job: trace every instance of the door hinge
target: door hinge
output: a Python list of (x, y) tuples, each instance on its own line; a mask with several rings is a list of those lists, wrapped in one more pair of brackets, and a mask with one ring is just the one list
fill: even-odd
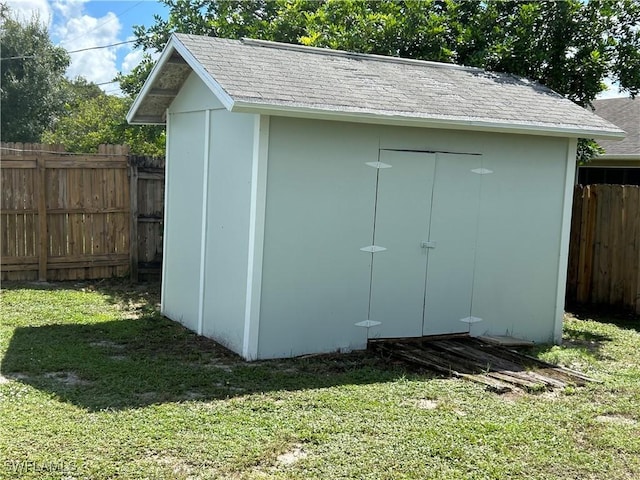
[(386, 248), (381, 246), (380, 246), (373, 245), (361, 248), (360, 249), (361, 251), (373, 253), (381, 252), (387, 250)]

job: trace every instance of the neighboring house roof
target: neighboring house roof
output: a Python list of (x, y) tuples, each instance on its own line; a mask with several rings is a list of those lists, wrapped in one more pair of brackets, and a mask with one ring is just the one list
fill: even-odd
[(517, 76), (448, 64), (370, 55), (248, 39), (234, 40), (174, 33), (127, 116), (130, 123), (163, 123), (166, 110), (191, 71), (195, 71), (229, 111), (258, 113), (397, 125), (427, 126), (577, 137), (617, 138), (625, 135), (620, 129), (538, 83)]
[(621, 141), (616, 141), (600, 140), (598, 143), (605, 149), (605, 154), (600, 156), (600, 158), (635, 159), (640, 161), (640, 98), (623, 97), (597, 100), (593, 102), (596, 114), (623, 129), (626, 133), (626, 137)]

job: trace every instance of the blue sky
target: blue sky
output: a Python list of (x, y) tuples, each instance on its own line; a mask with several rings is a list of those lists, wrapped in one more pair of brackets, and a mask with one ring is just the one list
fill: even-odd
[[(133, 39), (133, 25), (153, 25), (153, 15), (157, 14), (166, 19), (168, 10), (164, 5), (154, 0), (7, 0), (10, 7), (19, 17), (30, 18), (35, 11), (47, 25), (53, 43), (72, 51), (97, 46), (109, 45)], [(96, 83), (110, 82), (118, 72), (128, 72), (139, 63), (142, 55), (141, 50), (132, 50), (131, 43), (107, 48), (75, 53), (71, 53), (71, 64), (66, 75), (71, 78), (81, 76)], [(109, 93), (118, 93), (118, 84), (101, 84), (102, 89)]]

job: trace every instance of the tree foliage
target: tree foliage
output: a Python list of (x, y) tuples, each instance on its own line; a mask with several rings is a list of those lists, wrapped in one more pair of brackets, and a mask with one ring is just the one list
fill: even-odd
[(126, 114), (131, 104), (131, 99), (104, 94), (97, 86), (97, 93), (91, 88), (91, 84), (80, 81), (80, 85), (71, 86), (70, 91), (76, 90), (75, 95), (70, 95), (66, 113), (58, 120), (52, 128), (43, 134), (42, 141), (46, 143), (59, 143), (65, 145), (67, 151), (87, 153), (97, 152), (99, 144), (127, 144), (133, 154), (153, 156), (164, 154), (164, 130), (158, 127), (129, 125), (126, 120)]
[(69, 64), (69, 56), (63, 48), (54, 46), (50, 40), (46, 26), (35, 16), (26, 22), (21, 22), (11, 16), (10, 12), (0, 3), (0, 51), (2, 56), (0, 80), (1, 100), (1, 140), (11, 142), (38, 142), (43, 131), (64, 111), (64, 74)]
[[(582, 106), (589, 106), (596, 96), (606, 89), (604, 79), (610, 79), (633, 97), (640, 92), (640, 4), (637, 0), (524, 0), (518, 1), (430, 0), (160, 0), (170, 8), (168, 19), (155, 16), (155, 24), (148, 28), (137, 26), (134, 31), (139, 45), (147, 52), (159, 52), (174, 32), (233, 38), (246, 37), (352, 51), (460, 64), (523, 76), (538, 81)], [(134, 96), (138, 93), (149, 73), (153, 63), (148, 56), (141, 66), (130, 74), (119, 77), (123, 90)], [(580, 140), (579, 161), (586, 161), (601, 150), (594, 141)]]
[[(462, 64), (529, 77), (542, 83), (582, 105), (588, 105), (605, 87), (602, 81), (607, 77), (619, 83), (622, 89), (635, 96), (640, 90), (640, 3), (636, 0), (497, 1), (493, 2), (438, 0), (338, 0), (254, 0), (248, 1), (162, 0), (169, 8), (168, 20), (155, 16), (155, 24), (148, 28), (135, 27), (138, 43), (148, 51), (160, 51), (172, 32), (180, 32), (231, 38), (248, 37), (354, 51)], [(120, 79), (132, 87), (131, 94), (140, 88), (149, 71), (148, 66)]]

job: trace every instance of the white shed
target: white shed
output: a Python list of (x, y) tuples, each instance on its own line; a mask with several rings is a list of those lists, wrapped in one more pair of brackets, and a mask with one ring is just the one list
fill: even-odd
[(365, 348), (369, 338), (415, 337), (455, 333), (509, 335), (540, 342), (560, 342), (577, 137), (615, 138), (624, 135), (620, 129), (540, 85), (519, 77), (453, 65), (351, 53), (245, 39), (241, 41), (173, 34), (127, 117), (132, 124), (167, 124), (167, 171), (162, 301), (162, 313), (198, 333), (214, 339), (250, 360)]

